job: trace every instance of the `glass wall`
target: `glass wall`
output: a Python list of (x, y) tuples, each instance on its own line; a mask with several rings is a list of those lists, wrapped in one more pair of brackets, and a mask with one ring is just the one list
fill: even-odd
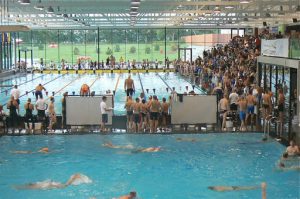
[(32, 62), (36, 66), (41, 65), (48, 68), (54, 68), (65, 67), (65, 65), (71, 65), (76, 66), (80, 62), (81, 67), (88, 66), (88, 62), (103, 62), (105, 64), (108, 57), (114, 56), (117, 66), (120, 61), (133, 63), (134, 59), (139, 67), (143, 61), (147, 60), (150, 64), (157, 61), (160, 65), (164, 65), (166, 57), (171, 61), (178, 59), (179, 53), (179, 48), (188, 48), (192, 49), (192, 54), (193, 60), (197, 57), (203, 55), (203, 50), (208, 49), (219, 44), (225, 44), (231, 39), (232, 33), (232, 29), (193, 29), (171, 28), (164, 28), (150, 29), (142, 28), (120, 29), (99, 29), (75, 30), (34, 30), (27, 32), (21, 32), (17, 34), (17, 47), (16, 51), (20, 52), (17, 60), (25, 61), (25, 57), (24, 52), (32, 50), (33, 60), (29, 60), (31, 55), (27, 53), (27, 64)]
[[(277, 90), (282, 89), (285, 97), (284, 112), (284, 120), (283, 137), (289, 140), (292, 135), (288, 132), (291, 132), (291, 122), (294, 116), (297, 112), (294, 104), (296, 104), (297, 100), (292, 94), (297, 87), (297, 69), (287, 67), (278, 65), (274, 65), (262, 63), (259, 63), (259, 84), (264, 90), (268, 89), (273, 93), (272, 97), (272, 101), (274, 105), (274, 108), (278, 106), (278, 98), (279, 94)], [(278, 126), (274, 125), (273, 126), (274, 133), (278, 130)], [(275, 108), (275, 115), (278, 116)]]

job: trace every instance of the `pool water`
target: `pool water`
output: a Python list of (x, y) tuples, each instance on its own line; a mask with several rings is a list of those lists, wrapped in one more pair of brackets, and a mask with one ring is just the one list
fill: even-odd
[[(47, 90), (49, 96), (46, 96), (46, 92), (43, 91), (44, 98), (49, 98), (54, 91), (56, 113), (59, 115), (61, 112), (61, 101), (63, 93), (68, 92), (71, 96), (74, 91), (75, 95), (79, 95), (80, 87), (85, 83), (91, 87), (91, 91), (95, 91), (96, 95), (105, 94), (107, 90), (115, 90), (114, 105), (115, 103), (114, 112), (116, 115), (125, 113), (124, 107), (126, 98), (126, 94), (124, 90), (124, 83), (129, 74), (127, 73), (120, 74), (103, 73), (99, 74), (28, 74), (24, 76), (13, 79), (1, 80), (0, 85), (18, 85), (21, 92), (20, 102), (21, 100), (20, 111), (21, 115), (25, 115), (24, 106), (28, 98), (32, 98), (32, 102), (35, 103), (35, 96), (32, 92), (39, 83), (42, 83)], [(175, 87), (175, 90), (179, 93), (187, 92), (192, 90), (192, 84), (176, 73), (171, 72), (169, 73), (132, 73), (131, 76), (134, 81), (136, 90), (135, 91), (134, 98), (139, 96), (141, 92), (145, 92), (147, 98), (151, 95), (157, 95), (160, 100), (164, 97), (168, 98), (171, 92), (171, 88)], [(0, 96), (0, 104), (4, 105), (8, 102), (11, 88), (3, 87), (2, 86)], [(202, 90), (195, 88), (195, 92), (198, 94), (203, 94)]]
[[(276, 171), (276, 164), (285, 147), (274, 141), (264, 143), (260, 142), (262, 135), (258, 133), (228, 134), (217, 134), (136, 135), (130, 134), (98, 135), (42, 136), (21, 136), (17, 137), (5, 136), (0, 138), (0, 198), (19, 199), (52, 199), (79, 198), (86, 199), (93, 197), (104, 199), (110, 199), (127, 193), (133, 190), (137, 191), (139, 198), (148, 199), (205, 199), (209, 198), (218, 199), (238, 198), (257, 199), (261, 198), (261, 190), (225, 192), (221, 193), (212, 191), (206, 187), (219, 185), (230, 186), (255, 186), (263, 182), (267, 182), (267, 198), (274, 199), (294, 199), (299, 198), (299, 171)], [(93, 180), (93, 184), (85, 184), (54, 190), (15, 190), (12, 186), (49, 179), (65, 183), (71, 175), (78, 172), (85, 174)], [(130, 144), (136, 147), (143, 147), (162, 146), (162, 151), (155, 153), (133, 153), (128, 149), (114, 149), (102, 147), (102, 143), (111, 142), (116, 145), (125, 145)], [(48, 147), (53, 153), (45, 154), (13, 154), (9, 151), (18, 150), (27, 150), (36, 151), (42, 147)], [(195, 138), (198, 142), (178, 142), (175, 138)]]

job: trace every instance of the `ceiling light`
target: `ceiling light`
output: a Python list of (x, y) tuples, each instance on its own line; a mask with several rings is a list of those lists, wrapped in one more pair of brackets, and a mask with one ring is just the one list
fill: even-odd
[(234, 7), (229, 5), (224, 7), (226, 9), (233, 9)]
[(139, 8), (140, 7), (136, 5), (132, 5), (131, 8), (131, 9), (135, 9), (135, 10)]
[(247, 4), (251, 2), (247, 0), (246, 0), (241, 0), (240, 3), (243, 4)]
[(133, 5), (139, 5), (140, 4), (140, 0), (132, 0), (131, 3)]
[(53, 10), (52, 6), (49, 6), (46, 12), (50, 14), (54, 13), (54, 8)]
[(218, 6), (216, 6), (214, 10), (215, 13), (220, 13), (221, 11), (220, 7)]
[(29, 5), (31, 3), (30, 0), (21, 0), (20, 3), (20, 4), (25, 5)]
[(34, 8), (38, 10), (43, 10), (44, 8), (44, 6), (38, 5), (34, 6)]

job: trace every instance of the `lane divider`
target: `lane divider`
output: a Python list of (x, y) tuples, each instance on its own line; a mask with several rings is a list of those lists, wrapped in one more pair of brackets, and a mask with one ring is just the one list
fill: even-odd
[(161, 76), (161, 74), (160, 76), (157, 72), (156, 74), (164, 83), (170, 90), (171, 92), (172, 90), (172, 89), (169, 85)]
[[(19, 86), (29, 82), (33, 82), (32, 81), (37, 79), (40, 78), (46, 74), (42, 74), (44, 75), (41, 75), (30, 80), (23, 82), (20, 84), (17, 85)], [(2, 93), (7, 92), (12, 89), (13, 85), (12, 87), (7, 89), (3, 91), (0, 92)]]
[[(54, 96), (58, 93), (60, 92), (65, 88), (74, 82), (82, 77), (81, 75), (76, 78), (72, 80), (57, 91), (55, 91), (53, 96)], [(49, 100), (49, 99), (51, 96), (47, 98), (46, 101)]]
[(96, 81), (100, 79), (100, 76), (98, 76), (92, 83), (89, 87), (90, 88), (93, 86)]
[(116, 92), (120, 79), (120, 74), (119, 74), (115, 87), (114, 91), (115, 89), (115, 93)]
[[(43, 85), (43, 86), (48, 84), (64, 76), (66, 74), (62, 75), (61, 75), (53, 79), (52, 79), (44, 84)], [(31, 92), (35, 91), (35, 89), (31, 89), (33, 90), (27, 91), (25, 92), (27, 93), (20, 95), (19, 99), (22, 97), (26, 96), (28, 93), (33, 93)], [(6, 104), (3, 104), (4, 107), (7, 103), (4, 103)]]

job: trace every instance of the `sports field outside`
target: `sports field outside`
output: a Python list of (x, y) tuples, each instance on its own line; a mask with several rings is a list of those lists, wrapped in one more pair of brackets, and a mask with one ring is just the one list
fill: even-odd
[[(62, 59), (67, 63), (76, 64), (79, 57), (87, 57), (89, 61), (98, 61), (97, 45), (93, 44), (84, 44), (80, 45), (76, 44), (66, 44), (62, 43), (57, 46), (52, 48), (50, 44), (47, 45), (39, 46), (25, 44), (19, 45), (20, 49), (33, 49), (33, 59), (38, 62), (42, 57), (44, 61), (47, 65), (51, 62), (56, 63), (60, 63)], [(116, 44), (112, 45), (108, 44), (104, 44), (100, 45), (99, 58), (99, 62), (103, 61), (105, 63), (107, 58), (112, 55), (116, 58), (116, 62), (119, 62), (121, 57), (125, 61), (132, 60), (134, 59), (139, 62), (142, 62), (144, 59), (154, 63), (156, 60), (160, 62), (164, 62), (165, 58), (165, 43), (147, 44), (134, 44)], [(166, 44), (166, 57), (168, 57), (170, 61), (178, 58), (178, 43), (172, 44)], [(181, 48), (188, 46), (184, 43), (180, 43)]]
[(299, 59), (300, 59), (300, 39), (296, 38), (292, 38), (291, 40), (290, 38), (290, 58)]

